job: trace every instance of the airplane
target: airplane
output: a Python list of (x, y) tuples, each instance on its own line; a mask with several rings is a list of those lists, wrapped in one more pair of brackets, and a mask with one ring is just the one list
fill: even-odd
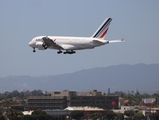
[[(104, 21), (91, 37), (75, 37), (57, 36), (39, 36), (34, 38), (29, 42), (29, 46), (33, 48), (33, 52), (36, 52), (35, 48), (38, 48), (40, 50), (53, 49), (58, 50), (57, 54), (58, 53), (59, 54), (63, 53), (64, 54), (73, 54), (77, 52), (74, 50), (94, 49), (93, 48), (110, 43), (123, 42), (123, 39), (118, 40), (114, 40), (108, 41), (110, 40), (104, 40), (105, 37), (108, 31), (110, 23), (111, 23), (112, 19), (113, 18), (106, 18)], [(62, 51), (64, 50), (65, 52)]]

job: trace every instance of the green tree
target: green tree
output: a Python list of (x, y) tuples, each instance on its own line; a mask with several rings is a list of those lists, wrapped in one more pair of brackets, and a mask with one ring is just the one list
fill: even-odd
[(10, 93), (12, 97), (20, 97), (20, 93), (16, 90), (15, 90)]
[(108, 111), (106, 116), (108, 116), (106, 117), (110, 120), (115, 118), (116, 114), (112, 111)]
[(46, 115), (48, 114), (44, 111), (40, 110), (34, 110), (32, 113), (32, 115)]
[(159, 112), (155, 112), (157, 113), (152, 113), (149, 115), (150, 119), (157, 120), (159, 120)]
[(0, 93), (0, 101), (4, 99), (5, 99), (5, 95)]
[(1, 112), (0, 115), (0, 120), (5, 120), (5, 118)]
[(47, 120), (47, 115), (41, 114), (40, 113), (39, 118), (38, 120)]
[(76, 120), (82, 119), (80, 118), (84, 116), (84, 111), (73, 111), (72, 113), (71, 111), (71, 117), (74, 119), (78, 119)]
[(95, 120), (100, 119), (102, 116), (102, 114), (98, 112), (97, 113), (93, 113), (91, 116), (92, 119)]
[(22, 120), (23, 116), (23, 113), (20, 111), (12, 109), (9, 109), (8, 114), (8, 118), (11, 120)]
[(124, 110), (124, 115), (129, 116), (127, 117), (132, 118), (133, 115), (134, 117), (134, 111), (132, 110), (126, 110), (125, 112)]
[[(40, 110), (36, 110), (33, 112), (32, 113), (31, 117), (32, 116), (29, 120), (38, 120), (36, 119), (41, 120), (53, 120), (53, 117), (49, 115), (46, 115), (48, 114), (44, 111)], [(28, 118), (28, 116), (24, 116), (27, 118)], [(62, 118), (62, 117), (61, 116), (61, 118)]]
[(116, 120), (124, 120), (124, 115), (121, 113), (117, 113)]
[(139, 120), (144, 119), (144, 116), (142, 112), (138, 112), (134, 114), (134, 118), (135, 120)]
[(24, 115), (23, 118), (23, 120), (33, 120), (33, 119), (32, 115)]
[(32, 96), (40, 96), (44, 95), (42, 90), (33, 90), (31, 93)]

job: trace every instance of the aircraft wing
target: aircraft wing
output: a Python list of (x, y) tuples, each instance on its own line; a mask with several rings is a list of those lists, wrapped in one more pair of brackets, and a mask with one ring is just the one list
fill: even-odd
[(53, 41), (55, 40), (53, 40), (46, 36), (47, 37), (44, 37), (42, 38), (44, 43), (47, 47), (53, 46), (60, 50), (60, 49), (64, 49), (62, 47), (55, 42)]

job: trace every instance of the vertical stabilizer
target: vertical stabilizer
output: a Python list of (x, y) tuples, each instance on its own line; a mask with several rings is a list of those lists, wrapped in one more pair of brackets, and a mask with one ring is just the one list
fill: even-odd
[(93, 35), (93, 36), (91, 37), (96, 38), (104, 39), (109, 28), (109, 26), (112, 20), (112, 18), (109, 18), (105, 19), (105, 20), (96, 31)]

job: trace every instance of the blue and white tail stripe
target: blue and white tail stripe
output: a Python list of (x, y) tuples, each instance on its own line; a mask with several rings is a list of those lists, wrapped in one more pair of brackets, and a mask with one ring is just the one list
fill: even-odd
[(112, 18), (107, 18), (101, 25), (93, 35), (92, 37), (95, 38), (105, 39), (103, 38), (105, 37), (108, 30), (110, 24), (112, 20)]

